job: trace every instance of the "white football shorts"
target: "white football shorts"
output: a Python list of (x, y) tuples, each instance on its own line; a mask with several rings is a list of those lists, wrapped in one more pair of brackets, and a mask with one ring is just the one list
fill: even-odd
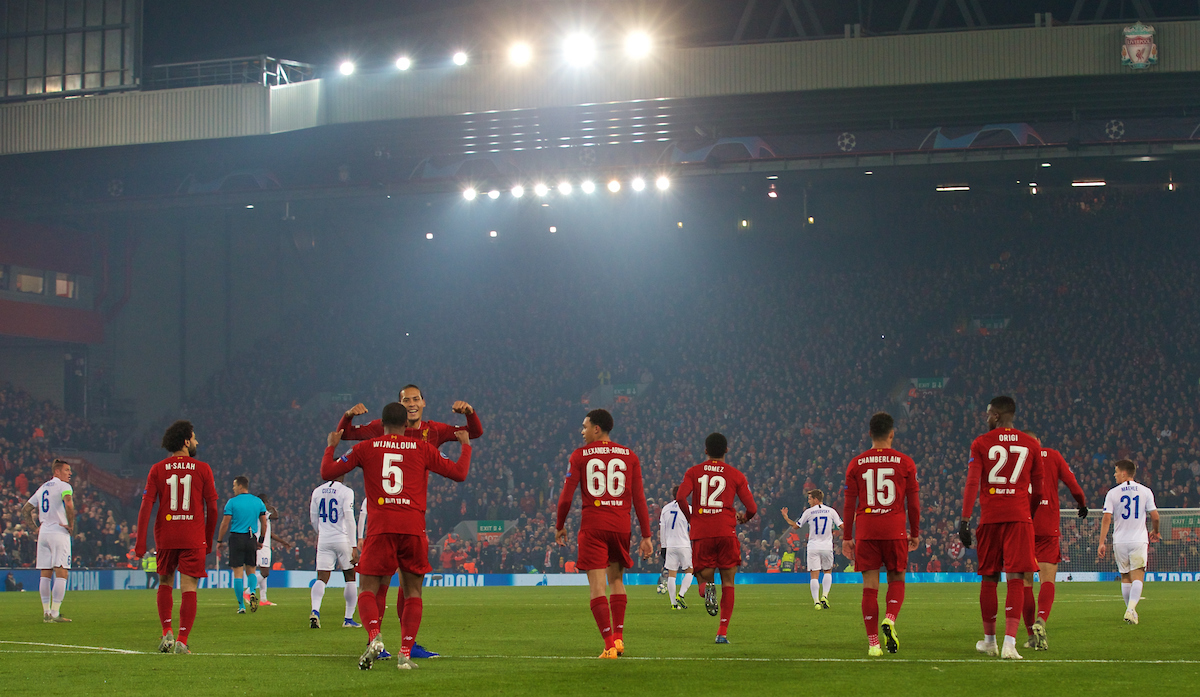
[(1148, 554), (1148, 544), (1138, 542), (1136, 543), (1113, 543), (1113, 551), (1117, 564), (1119, 573), (1124, 574), (1128, 573), (1132, 570), (1146, 567)]
[(833, 569), (834, 557), (832, 549), (826, 550), (817, 550), (809, 548), (807, 552), (807, 571), (820, 570), (828, 571)]
[(271, 568), (272, 558), (272, 553), (270, 547), (265, 544), (261, 549), (257, 550), (256, 560), (256, 565), (260, 568)]
[(351, 552), (352, 546), (348, 540), (339, 541), (318, 541), (316, 556), (316, 571), (322, 571), (348, 570), (353, 568), (351, 561)]
[(67, 534), (61, 534), (40, 532), (38, 536), (36, 559), (36, 569), (43, 570), (58, 568), (70, 569), (71, 565), (71, 536)]
[(666, 551), (665, 568), (669, 570), (683, 571), (692, 567), (692, 551), (690, 547), (667, 547)]

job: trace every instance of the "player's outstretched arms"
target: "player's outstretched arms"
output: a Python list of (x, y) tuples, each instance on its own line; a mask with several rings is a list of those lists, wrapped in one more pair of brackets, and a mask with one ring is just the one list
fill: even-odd
[(783, 507), (780, 509), (784, 519), (791, 528), (797, 528), (798, 524), (794, 521), (788, 517), (789, 507)]
[(368, 408), (362, 403), (358, 403), (353, 406), (344, 413), (345, 417), (350, 419), (368, 412)]
[(452, 406), (452, 411), (455, 413), (467, 415), (475, 413), (473, 407), (468, 403), (462, 400), (456, 400)]
[(971, 548), (974, 542), (973, 535), (969, 525), (969, 520), (961, 518), (958, 531), (959, 541), (967, 548)]

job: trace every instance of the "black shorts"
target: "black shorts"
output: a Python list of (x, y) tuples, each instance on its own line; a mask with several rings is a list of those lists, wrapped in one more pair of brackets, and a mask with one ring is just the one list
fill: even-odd
[(257, 540), (252, 533), (229, 533), (229, 557), (228, 564), (231, 569), (245, 566), (256, 566), (257, 558)]

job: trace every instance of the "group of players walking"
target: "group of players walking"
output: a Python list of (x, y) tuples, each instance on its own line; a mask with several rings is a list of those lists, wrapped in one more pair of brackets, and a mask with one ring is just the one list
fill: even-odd
[[(344, 627), (365, 627), (368, 643), (358, 662), (361, 670), (388, 656), (381, 633), (390, 578), (400, 571), (396, 610), (401, 632), (397, 668), (416, 669), (413, 657), (434, 656), (415, 643), (423, 612), (421, 592), (429, 566), (425, 517), (429, 472), (460, 482), (470, 474), (471, 440), (482, 435), (482, 424), (471, 405), (458, 400), (451, 409), (466, 416), (466, 428), (422, 420), (425, 403), (419, 388), (408, 384), (375, 422), (355, 427), (351, 419), (368, 411), (361, 403), (348, 411), (328, 439), (320, 470), (323, 482), (311, 495), (310, 518), (318, 537), (310, 626), (319, 629), (321, 600), (332, 571), (342, 571), (346, 582)], [(1016, 635), (1023, 617), (1029, 636), (1026, 647), (1045, 651), (1060, 547), (1058, 487), (1064, 482), (1075, 497), (1081, 519), (1089, 514), (1084, 494), (1061, 455), (1014, 426), (1015, 401), (1002, 395), (989, 402), (986, 432), (972, 443), (958, 536), (966, 547), (978, 546), (983, 639), (975, 646), (980, 653), (1017, 660)], [(782, 514), (791, 527), (809, 526), (808, 565), (814, 608), (829, 608), (835, 529), (842, 528), (842, 552), (863, 576), (862, 611), (870, 657), (899, 651), (896, 622), (904, 602), (907, 558), (920, 542), (920, 500), (915, 462), (892, 447), (896, 429), (891, 415), (878, 412), (869, 421), (872, 448), (849, 460), (842, 517), (823, 502), (823, 491), (807, 492), (809, 507), (796, 522)], [(640, 462), (633, 450), (610, 439), (615, 424), (608, 410), (591, 410), (581, 423), (583, 446), (574, 451), (556, 512), (556, 543), (567, 545), (566, 521), (578, 488), (582, 502), (577, 567), (588, 576), (591, 610), (605, 647), (599, 658), (622, 657), (627, 596), (622, 573), (631, 566), (632, 516), (637, 518), (641, 535), (637, 553), (649, 560), (654, 552)], [(729, 442), (715, 432), (705, 439), (706, 460), (688, 469), (660, 517), (660, 536), (672, 608), (687, 609), (685, 595), (694, 576), (709, 615), (720, 615), (715, 643), (727, 645), (741, 551), (736, 529), (759, 512), (745, 474), (725, 461)], [(196, 614), (196, 593), (217, 528), (217, 494), (210, 466), (195, 458), (199, 441), (190, 422), (180, 420), (168, 427), (161, 444), (171, 455), (151, 467), (143, 497), (134, 554), (144, 556), (150, 516), (157, 505), (154, 530), (159, 580), (157, 602), (162, 634), (160, 651), (186, 654)], [(1112, 551), (1121, 574), (1126, 622), (1136, 623), (1149, 541), (1158, 541), (1159, 518), (1150, 489), (1134, 481), (1135, 464), (1123, 459), (1115, 464), (1116, 485), (1106, 497), (1097, 555), (1106, 557), (1109, 524), (1114, 528)], [(70, 622), (60, 614), (74, 528), (70, 464), (56, 459), (53, 478), (36, 491), (22, 511), (28, 523), (40, 517), (38, 555), (45, 622)], [(249, 575), (251, 612), (256, 609), (254, 563), (270, 540), (268, 506), (248, 492), (248, 481), (238, 476), (216, 540), (228, 545), (240, 612), (244, 612), (242, 578)], [(365, 498), (355, 530), (353, 492), (342, 480), (356, 467), (363, 470)], [(997, 590), (1001, 571), (1008, 575), (1003, 642), (997, 642)], [(173, 628), (173, 587), (178, 570), (182, 595), (177, 629)], [(457, 439), (461, 455), (450, 461), (437, 447)], [(884, 619), (879, 618), (880, 569), (886, 572)], [(342, 440), (361, 441), (338, 458), (334, 450)], [(975, 531), (969, 527), (977, 499), (982, 513)], [(1042, 584), (1035, 604), (1032, 583), (1039, 570)], [(356, 606), (363, 625), (352, 619)]]

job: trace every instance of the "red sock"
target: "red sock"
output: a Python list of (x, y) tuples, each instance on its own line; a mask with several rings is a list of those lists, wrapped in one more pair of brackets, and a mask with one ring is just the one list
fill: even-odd
[(720, 602), (720, 621), (718, 634), (723, 636), (727, 634), (728, 625), (733, 612), (735, 601), (735, 590), (733, 586), (723, 587), (722, 588)]
[(997, 582), (993, 582), (984, 580), (981, 584), (980, 601), (980, 605), (983, 623), (983, 628), (985, 636), (994, 636), (996, 633), (996, 620), (998, 611)]
[(375, 593), (363, 591), (359, 593), (358, 606), (360, 617), (368, 635), (368, 641), (373, 641), (380, 632), (379, 628), (381, 616), (378, 602)]
[(180, 612), (180, 619), (178, 640), (186, 645), (188, 641), (188, 637), (193, 626), (197, 611), (197, 593), (193, 591), (182, 593)]
[(878, 615), (878, 589), (872, 589), (864, 588), (862, 592), (862, 599), (861, 606), (864, 623), (869, 643), (872, 647), (878, 645), (878, 624), (879, 620)]
[(1005, 635), (1015, 637), (1020, 625), (1025, 596), (1025, 590), (1024, 581), (1020, 579), (1012, 579), (1007, 581), (1007, 591), (1005, 604), (1006, 626)]
[[(382, 584), (377, 590), (374, 595), (374, 600), (379, 621), (381, 622), (382, 618), (386, 616), (386, 608), (387, 596), (389, 588), (387, 584)], [(398, 612), (402, 612), (403, 602), (402, 596), (398, 603), (399, 607)]]
[(407, 657), (411, 655), (411, 650), (419, 630), (423, 612), (423, 605), (422, 598), (418, 596), (404, 599), (402, 604), (405, 606), (401, 628), (402, 636), (401, 652)]
[(591, 610), (600, 633), (605, 643), (606, 650), (614, 647), (614, 638), (612, 632), (610, 608), (607, 596), (600, 596), (591, 600), (590, 604)]
[(1043, 622), (1047, 622), (1055, 597), (1055, 582), (1044, 582), (1040, 585), (1037, 603), (1037, 615)]
[(886, 594), (886, 610), (885, 617), (894, 621), (897, 617), (903, 604), (905, 595), (905, 581), (897, 581), (895, 582), (888, 582)]
[(696, 585), (698, 594), (702, 600), (705, 595), (706, 583), (702, 580), (697, 577), (696, 581)]
[[(403, 631), (405, 612), (407, 603), (407, 599), (403, 597), (403, 593), (402, 589), (398, 589), (397, 608), (396, 606), (397, 615), (402, 631)], [(380, 613), (381, 621), (384, 616), (383, 611)]]
[(623, 630), (625, 618), (627, 602), (627, 594), (612, 594), (609, 603), (611, 612), (613, 635), (614, 640), (619, 639), (623, 639)]
[(173, 606), (173, 588), (169, 586), (159, 585), (157, 592), (157, 608), (164, 637), (171, 629)]
[(1031, 585), (1026, 585), (1024, 589), (1022, 616), (1029, 636), (1033, 635), (1032, 627), (1036, 619), (1036, 606), (1033, 593), (1033, 589)]

